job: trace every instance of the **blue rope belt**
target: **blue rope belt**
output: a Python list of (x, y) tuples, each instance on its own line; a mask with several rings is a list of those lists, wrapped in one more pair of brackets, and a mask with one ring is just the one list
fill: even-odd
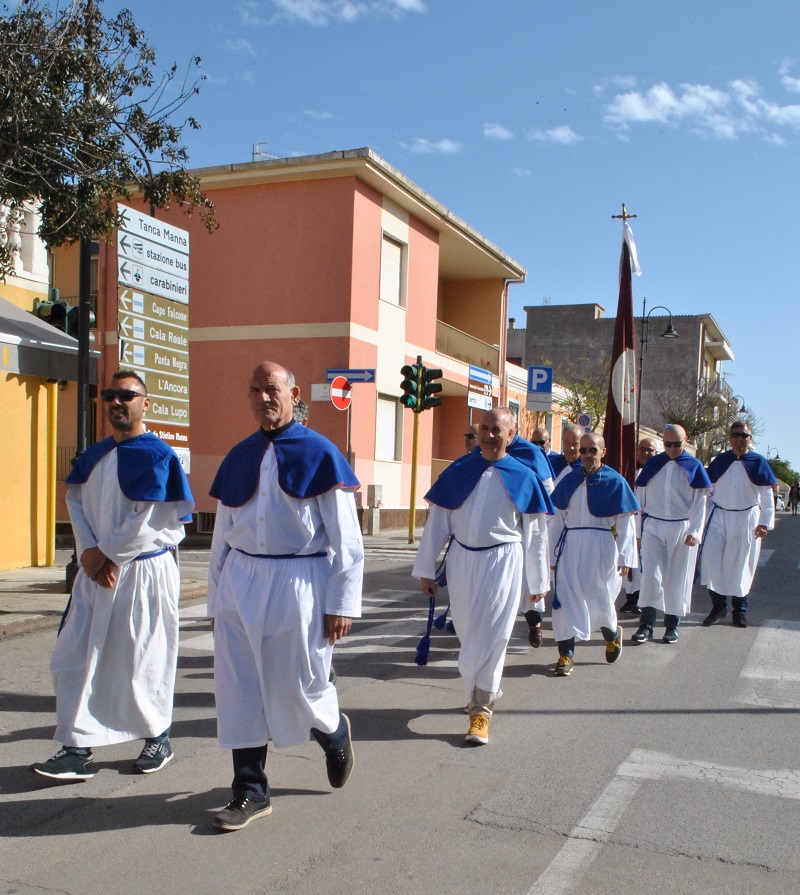
[(569, 527), (565, 526), (561, 533), (554, 549), (555, 562), (554, 577), (554, 593), (552, 605), (552, 609), (556, 610), (562, 607), (557, 595), (557, 580), (558, 568), (561, 556), (563, 552), (568, 532), (573, 531), (582, 531), (586, 530), (604, 532), (613, 535), (610, 528), (603, 528), (591, 526), (579, 526)]
[(147, 559), (153, 558), (167, 553), (169, 549), (174, 549), (172, 548), (164, 548), (153, 552), (143, 553), (133, 558), (134, 562)]
[(318, 552), (310, 554), (280, 554), (276, 555), (272, 554), (257, 554), (251, 553), (240, 548), (232, 548), (236, 551), (253, 558), (276, 559), (300, 559), (320, 557), (327, 557), (327, 551)]
[(478, 547), (469, 546), (464, 544), (456, 539), (454, 539), (461, 547), (469, 551), (474, 552), (479, 552), (497, 548), (498, 547), (503, 546), (508, 543), (518, 543), (514, 541), (498, 543), (486, 546)]
[(698, 553), (695, 571), (694, 580), (696, 581), (700, 575), (702, 556), (707, 532), (714, 514), (717, 509), (727, 512), (748, 512), (758, 505), (752, 505), (748, 507), (740, 509), (731, 509), (723, 507), (713, 502), (712, 507), (705, 524), (703, 531), (702, 539)]

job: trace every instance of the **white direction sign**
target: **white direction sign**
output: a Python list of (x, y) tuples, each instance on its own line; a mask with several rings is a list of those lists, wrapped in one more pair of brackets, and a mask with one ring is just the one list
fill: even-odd
[(485, 410), (490, 410), (492, 407), (492, 384), (493, 380), (491, 371), (470, 365), (469, 368), (469, 374), (467, 402), (469, 407)]
[(121, 230), (135, 236), (141, 237), (159, 245), (170, 248), (189, 256), (189, 233), (184, 230), (174, 227), (167, 223), (156, 219), (124, 205), (118, 203), (118, 209), (123, 222)]
[(188, 264), (186, 277), (179, 277), (153, 267), (132, 261), (118, 254), (118, 282), (123, 285), (148, 292), (155, 295), (188, 304), (189, 298)]

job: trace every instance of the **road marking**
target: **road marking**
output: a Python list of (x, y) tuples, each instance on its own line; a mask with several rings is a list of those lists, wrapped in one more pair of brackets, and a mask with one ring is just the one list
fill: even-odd
[(800, 708), (800, 622), (773, 619), (765, 622), (760, 628), (732, 694), (732, 701), (749, 705), (778, 708)]
[(616, 776), (606, 787), (585, 815), (569, 832), (567, 842), (529, 890), (527, 895), (567, 895), (577, 889), (590, 866), (613, 834), (624, 813), (645, 780), (661, 780), (672, 777), (693, 782), (716, 784), (747, 793), (800, 800), (800, 770), (757, 770), (719, 765), (695, 760), (687, 761), (666, 754), (637, 749), (617, 768)]

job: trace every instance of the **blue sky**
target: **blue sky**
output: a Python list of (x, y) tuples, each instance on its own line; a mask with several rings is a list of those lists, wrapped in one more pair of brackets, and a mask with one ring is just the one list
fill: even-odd
[[(634, 280), (634, 307), (665, 305), (675, 314), (712, 313), (730, 342), (737, 360), (726, 365), (729, 383), (763, 421), (758, 448), (800, 464), (800, 403), (793, 387), (800, 378), (798, 279), (800, 100), (800, 12), (795, 2), (709, 0), (669, 3), (509, 0), (132, 0), (128, 5), (156, 51), (161, 67), (199, 55), (207, 78), (190, 107), (203, 129), (186, 135), (192, 167), (248, 161), (254, 143), (264, 142), (277, 155), (299, 155), (368, 146), (529, 269), (527, 284), (512, 287), (509, 314), (524, 326), (524, 305), (596, 302), (615, 315), (621, 226), (611, 219), (624, 202), (631, 213), (643, 274)], [(125, 4), (106, 0), (103, 10), (109, 16)]]

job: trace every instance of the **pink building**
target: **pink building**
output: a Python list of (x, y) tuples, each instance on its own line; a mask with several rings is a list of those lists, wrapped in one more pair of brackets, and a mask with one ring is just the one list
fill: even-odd
[[(421, 355), (426, 366), (443, 369), (443, 406), (420, 414), (417, 504), (440, 468), (463, 452), (463, 429), (474, 415), (467, 403), (470, 364), (492, 372), (493, 405), (506, 401), (505, 342), (508, 285), (524, 281), (526, 270), (368, 148), (299, 158), (268, 160), (196, 170), (203, 189), (215, 203), (221, 228), (211, 236), (177, 208), (157, 215), (191, 232), (189, 328), (191, 485), (201, 514), (213, 512), (216, 504), (206, 493), (228, 447), (254, 430), (247, 394), (249, 373), (260, 360), (271, 359), (291, 368), (310, 410), (310, 424), (348, 453), (348, 418), (327, 400), (312, 400), (312, 386), (325, 383), (327, 369), (375, 369), (376, 383), (354, 385), (350, 428), (353, 463), (366, 504), (366, 485), (382, 486), (382, 527), (402, 527), (408, 520), (413, 414), (400, 405), (400, 367)], [(97, 346), (102, 349), (100, 383), (118, 366), (116, 247), (100, 245)]]

